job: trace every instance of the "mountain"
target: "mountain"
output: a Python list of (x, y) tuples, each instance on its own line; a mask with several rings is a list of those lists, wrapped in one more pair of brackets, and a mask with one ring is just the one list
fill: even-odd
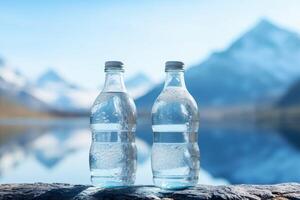
[(37, 85), (40, 87), (48, 87), (65, 88), (65, 87), (72, 88), (77, 88), (76, 86), (69, 83), (62, 78), (57, 72), (52, 69), (50, 69), (44, 73), (37, 79), (36, 84)]
[(1, 98), (0, 106), (2, 111), (0, 117), (19, 116), (39, 116), (42, 114), (39, 112), (44, 112), (49, 110), (49, 108), (46, 104), (35, 97), (28, 92), (27, 89), (29, 87), (29, 83), (27, 79), (19, 72), (13, 69), (9, 66), (6, 66), (3, 60), (1, 58), (0, 63), (0, 100)]
[(278, 106), (281, 107), (298, 106), (300, 106), (300, 80), (298, 80), (293, 84), (292, 84), (285, 94), (282, 96), (278, 102)]
[[(50, 113), (64, 115), (86, 115), (88, 112), (94, 100), (100, 92), (100, 90), (82, 88), (65, 80), (59, 73), (52, 69), (50, 69), (41, 74), (35, 82), (27, 80), (23, 75), (12, 68), (6, 65), (2, 59), (0, 59), (0, 108), (5, 109), (6, 112), (2, 112), (1, 117), (10, 116), (40, 116), (40, 113)], [(136, 98), (144, 94), (152, 87), (153, 83), (146, 75), (139, 73), (125, 81), (128, 90), (131, 95)]]
[[(291, 82), (300, 76), (300, 36), (296, 33), (290, 31), (279, 27), (264, 18), (252, 28), (231, 44), (228, 48), (223, 51), (214, 53), (203, 62), (187, 69), (185, 75), (186, 84), (190, 92), (202, 106), (210, 107), (208, 106), (252, 105), (268, 103), (278, 97), (288, 86)], [(159, 94), (163, 86), (161, 83), (145, 95), (137, 100), (137, 104), (140, 109), (151, 107), (155, 99)]]
[(80, 114), (87, 113), (91, 106), (94, 98), (96, 98), (98, 92), (84, 89), (70, 83), (62, 78), (62, 76), (52, 69), (49, 70), (42, 74), (36, 81), (33, 87), (30, 88), (30, 93), (37, 98), (48, 104), (52, 108), (60, 112), (64, 112), (74, 114)]
[(27, 82), (26, 78), (20, 74), (20, 73), (9, 67), (4, 64), (2, 60), (0, 60), (0, 85), (1, 89), (21, 89), (21, 88), (26, 86)]
[(139, 97), (143, 95), (149, 91), (153, 86), (154, 84), (152, 80), (146, 75), (145, 74), (140, 72), (141, 73), (138, 73), (132, 77), (126, 80), (125, 79), (125, 83), (126, 87), (130, 94), (131, 95), (135, 98)]
[[(53, 108), (61, 112), (78, 113), (88, 113), (95, 99), (100, 92), (100, 90), (91, 90), (79, 87), (67, 81), (53, 69), (49, 69), (49, 70), (42, 74), (35, 82), (35, 86), (31, 88), (30, 93), (37, 98), (41, 100), (49, 105)], [(153, 84), (151, 80), (145, 75), (141, 73), (136, 74), (136, 75), (125, 81), (126, 86), (130, 94), (134, 97), (138, 97), (144, 94), (151, 88)]]
[(92, 102), (91, 97), (96, 96), (93, 92), (82, 90), (66, 81), (57, 73), (53, 70), (49, 70), (40, 76), (40, 77), (35, 84), (27, 80), (23, 75), (12, 68), (1, 63), (0, 72), (0, 96), (1, 102), (0, 107), (6, 111), (0, 115), (2, 117), (17, 116), (38, 116), (45, 115), (42, 113), (63, 114), (71, 114), (86, 113)]

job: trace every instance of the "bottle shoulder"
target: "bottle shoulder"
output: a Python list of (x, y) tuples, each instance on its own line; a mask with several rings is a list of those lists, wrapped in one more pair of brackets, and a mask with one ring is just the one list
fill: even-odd
[(196, 102), (194, 99), (186, 89), (170, 88), (171, 89), (166, 89), (159, 95), (154, 104), (152, 108), (152, 120), (153, 124), (178, 124), (195, 123), (199, 121), (198, 107)]
[(136, 119), (136, 108), (135, 104), (133, 100), (127, 93), (123, 92), (103, 92), (98, 95), (91, 109), (91, 123), (97, 122), (98, 123), (118, 123), (121, 121), (129, 121), (133, 123), (135, 123)]
[(92, 107), (101, 105), (102, 106), (106, 106), (111, 103), (114, 103), (115, 107), (117, 105), (127, 105), (135, 109), (136, 109), (136, 107), (133, 98), (129, 96), (129, 94), (125, 92), (101, 92), (97, 97), (94, 102), (92, 106)]
[(179, 105), (184, 107), (188, 107), (192, 109), (197, 112), (198, 112), (198, 106), (195, 100), (192, 96), (188, 91), (187, 89), (183, 88), (174, 87), (170, 87), (168, 88), (163, 90), (160, 94), (155, 101), (153, 106), (152, 111), (153, 112), (158, 109), (162, 109), (165, 107), (172, 105), (174, 106)]

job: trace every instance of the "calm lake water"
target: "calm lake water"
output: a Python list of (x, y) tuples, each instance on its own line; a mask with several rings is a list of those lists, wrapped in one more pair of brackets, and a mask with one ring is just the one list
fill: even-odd
[[(292, 129), (286, 127), (278, 129), (263, 128), (252, 125), (211, 124), (200, 126), (199, 144), (201, 153), (201, 170), (199, 183), (216, 185), (220, 184), (241, 183), (269, 184), (285, 182), (300, 182), (300, 133)], [(87, 119), (46, 120), (26, 120), (22, 119), (6, 120), (0, 120), (0, 183), (27, 182), (61, 182), (83, 184), (90, 184), (88, 154), (91, 137)], [(145, 121), (140, 121), (136, 132), (138, 151), (138, 167), (136, 184), (152, 184), (150, 162), (150, 153), (152, 141), (151, 126)]]

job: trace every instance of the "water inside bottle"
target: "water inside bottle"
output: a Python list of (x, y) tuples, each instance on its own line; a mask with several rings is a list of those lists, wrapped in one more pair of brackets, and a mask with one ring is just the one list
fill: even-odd
[(135, 117), (133, 113), (131, 105), (133, 102), (125, 92), (106, 92), (100, 94), (95, 103), (92, 109), (91, 122), (92, 140), (89, 159), (92, 184), (99, 187), (114, 187), (125, 186), (134, 184), (135, 178), (137, 153), (136, 150), (134, 133), (135, 129)]
[[(112, 187), (128, 185), (132, 185), (135, 179), (136, 159), (136, 147), (134, 141), (134, 134), (133, 132), (117, 130), (115, 128), (119, 126), (119, 124), (93, 124), (92, 127), (93, 133), (93, 137), (91, 146), (90, 151), (90, 162), (91, 180), (93, 185), (105, 187)], [(111, 131), (108, 129), (112, 129)]]
[(199, 148), (197, 142), (197, 133), (188, 131), (186, 124), (172, 124), (168, 125), (154, 125), (152, 126), (154, 134), (154, 141), (152, 149), (152, 161), (153, 177), (155, 185), (168, 189), (180, 189), (192, 186), (196, 184), (198, 179), (199, 161)]

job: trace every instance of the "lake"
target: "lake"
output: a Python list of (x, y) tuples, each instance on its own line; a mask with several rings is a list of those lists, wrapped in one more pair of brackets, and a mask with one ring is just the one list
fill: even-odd
[[(287, 127), (275, 128), (260, 127), (253, 124), (238, 123), (234, 124), (218, 123), (203, 123), (199, 129), (200, 163), (201, 167), (199, 183), (216, 185), (225, 184), (251, 183), (256, 184), (271, 184), (285, 182), (300, 182), (300, 135), (298, 131)], [(0, 183), (61, 182), (77, 184), (90, 184), (88, 157), (89, 147), (91, 140), (91, 134), (89, 128), (89, 122), (87, 118), (51, 119), (52, 120), (22, 119), (0, 120)], [(138, 167), (136, 184), (143, 185), (152, 184), (152, 177), (150, 163), (150, 155), (152, 140), (151, 126), (147, 120), (139, 120), (136, 136), (138, 151)]]

